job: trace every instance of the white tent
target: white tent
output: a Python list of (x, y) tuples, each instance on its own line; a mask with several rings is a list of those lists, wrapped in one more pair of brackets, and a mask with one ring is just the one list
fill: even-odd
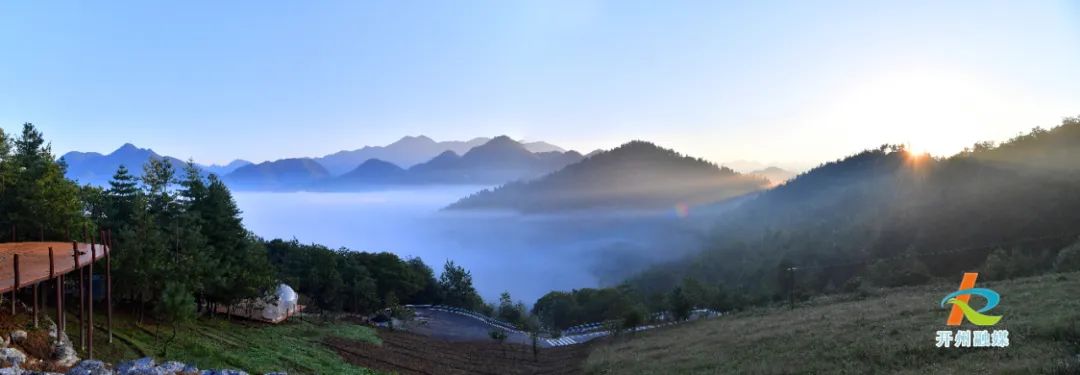
[(262, 311), (262, 318), (271, 321), (278, 321), (287, 317), (290, 313), (295, 312), (297, 306), (298, 296), (296, 292), (289, 286), (285, 284), (280, 284), (275, 293), (267, 302)]

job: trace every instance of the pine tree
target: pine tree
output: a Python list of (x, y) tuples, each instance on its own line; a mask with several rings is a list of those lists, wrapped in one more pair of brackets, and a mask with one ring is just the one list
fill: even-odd
[[(4, 214), (0, 221), (6, 223), (4, 230), (10, 231), (11, 225), (16, 225), (20, 240), (38, 239), (39, 230), (47, 237), (55, 238), (73, 228), (80, 228), (86, 221), (82, 215), (84, 206), (80, 200), (78, 185), (64, 177), (66, 166), (53, 157), (50, 146), (46, 143), (42, 134), (31, 123), (26, 123), (20, 136), (11, 143), (5, 134), (0, 141), (0, 155), (3, 159), (0, 171), (2, 197), (0, 197), (0, 208)], [(14, 145), (14, 153), (10, 152)]]
[(124, 165), (120, 165), (115, 173), (109, 183), (109, 188), (106, 192), (107, 196), (108, 206), (107, 214), (109, 227), (117, 229), (131, 225), (134, 213), (136, 196), (139, 192), (136, 179)]

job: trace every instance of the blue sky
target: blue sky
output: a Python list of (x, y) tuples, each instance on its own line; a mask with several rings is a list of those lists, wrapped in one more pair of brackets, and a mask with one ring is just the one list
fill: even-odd
[(631, 139), (645, 139), (718, 162), (740, 159), (813, 165), (883, 143), (904, 143), (936, 153), (951, 153), (978, 140), (1002, 140), (1034, 126), (1052, 126), (1065, 116), (1080, 114), (1080, 7), (1074, 2), (913, 1), (897, 2), (545, 1), (148, 2), (5, 2), (0, 5), (0, 125), (9, 132), (28, 120), (45, 130), (58, 153), (74, 150), (108, 152), (127, 141), (174, 156), (212, 163), (241, 158), (257, 161), (296, 156), (315, 156), (424, 133), (438, 140), (507, 134), (517, 138), (547, 141), (584, 151), (612, 147)]

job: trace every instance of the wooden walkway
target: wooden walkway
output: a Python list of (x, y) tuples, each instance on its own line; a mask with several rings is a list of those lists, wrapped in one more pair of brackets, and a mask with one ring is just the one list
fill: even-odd
[[(18, 242), (16, 243), (0, 243), (0, 293), (11, 291), (15, 285), (16, 278), (15, 269), (15, 255), (18, 254), (19, 270), (18, 279), (20, 288), (32, 285), (39, 282), (48, 280), (54, 275), (63, 275), (76, 269), (72, 242)], [(78, 263), (80, 267), (88, 265), (93, 261), (103, 259), (109, 250), (105, 245), (98, 244), (93, 246), (96, 251), (92, 251), (91, 244), (83, 243), (77, 243), (78, 255)], [(49, 247), (53, 250), (52, 269), (50, 266)], [(93, 252), (96, 257), (91, 258)], [(106, 271), (101, 270), (102, 275)]]

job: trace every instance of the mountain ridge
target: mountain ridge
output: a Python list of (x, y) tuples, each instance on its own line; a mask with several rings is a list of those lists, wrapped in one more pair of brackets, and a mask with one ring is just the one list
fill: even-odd
[(631, 141), (614, 149), (594, 154), (560, 170), (531, 181), (512, 182), (493, 189), (487, 189), (448, 205), (447, 210), (488, 209), (520, 211), (524, 213), (575, 210), (592, 208), (653, 209), (718, 202), (763, 189), (766, 181), (760, 178), (744, 175), (698, 158), (689, 157), (646, 141)]

